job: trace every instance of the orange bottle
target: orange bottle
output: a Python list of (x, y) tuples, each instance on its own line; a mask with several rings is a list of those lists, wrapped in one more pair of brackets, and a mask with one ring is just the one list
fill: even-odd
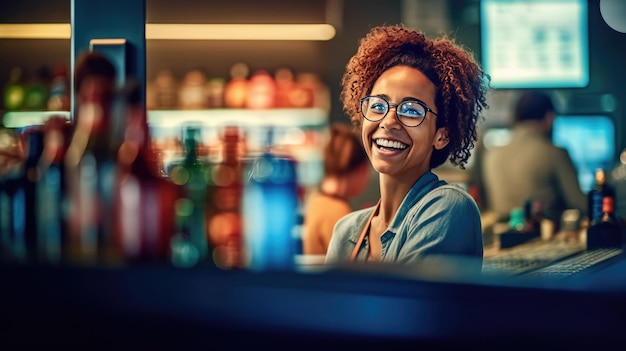
[(231, 78), (227, 83), (224, 90), (224, 103), (226, 108), (245, 108), (246, 98), (248, 92), (248, 79), (249, 69), (247, 65), (243, 63), (236, 63), (231, 68), (230, 72)]

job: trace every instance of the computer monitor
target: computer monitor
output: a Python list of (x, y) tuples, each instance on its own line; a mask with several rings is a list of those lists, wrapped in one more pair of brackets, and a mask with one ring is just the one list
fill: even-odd
[(595, 171), (598, 167), (609, 171), (613, 166), (615, 160), (616, 148), (616, 137), (615, 124), (612, 118), (607, 115), (560, 115), (555, 118), (553, 126), (552, 140), (555, 145), (566, 148), (578, 172), (578, 176), (582, 192), (586, 193), (594, 186), (595, 180)]
[(566, 88), (585, 87), (589, 81), (588, 16), (588, 5), (586, 0), (480, 0), (481, 54), (483, 68), (491, 77), (492, 87), (513, 89), (522, 88)]

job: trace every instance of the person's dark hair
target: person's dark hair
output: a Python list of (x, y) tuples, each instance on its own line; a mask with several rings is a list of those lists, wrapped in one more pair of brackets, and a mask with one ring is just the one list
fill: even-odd
[(543, 120), (546, 116), (548, 112), (554, 112), (555, 110), (551, 97), (547, 93), (539, 91), (524, 91), (520, 97), (514, 109), (514, 117), (515, 121), (539, 120)]
[(441, 150), (434, 150), (430, 162), (430, 167), (434, 168), (442, 164), (448, 159), (454, 164), (464, 169), (477, 139), (477, 130), (476, 125), (481, 115), (482, 110), (487, 108), (486, 95), (489, 88), (490, 78), (480, 67), (471, 53), (455, 43), (453, 39), (444, 36), (430, 41), (421, 32), (399, 25), (375, 26), (360, 42), (357, 52), (349, 61), (341, 81), (342, 89), (340, 96), (344, 111), (349, 117), (354, 125), (360, 126), (362, 121), (359, 99), (369, 94), (375, 81), (386, 70), (394, 66), (404, 65), (416, 68), (429, 78), (437, 88), (435, 102), (438, 111), (437, 128), (448, 127), (449, 144)]
[(80, 91), (81, 85), (84, 82), (85, 78), (95, 76), (103, 78), (110, 81), (110, 84), (114, 85), (116, 74), (116, 70), (114, 66), (108, 58), (102, 54), (94, 51), (95, 52), (90, 51), (81, 54), (77, 59), (74, 72), (74, 91)]
[(330, 137), (324, 149), (324, 171), (326, 175), (345, 175), (368, 161), (368, 159), (359, 137), (352, 126), (342, 123), (333, 123), (330, 127)]

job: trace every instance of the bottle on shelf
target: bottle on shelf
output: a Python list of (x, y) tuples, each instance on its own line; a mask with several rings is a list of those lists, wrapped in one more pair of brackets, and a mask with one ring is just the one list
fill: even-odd
[(200, 253), (196, 244), (191, 241), (189, 224), (191, 220), (193, 205), (192, 201), (183, 196), (183, 197), (178, 198), (174, 204), (175, 208), (175, 230), (171, 238), (170, 247), (170, 259), (173, 266), (181, 268), (187, 268), (195, 266), (200, 260)]
[(36, 71), (34, 79), (28, 84), (26, 86), (24, 94), (24, 109), (30, 111), (43, 111), (47, 110), (47, 105), (49, 97), (49, 88), (51, 84), (51, 74), (49, 68), (46, 66), (40, 66)]
[(291, 104), (295, 107), (304, 108), (318, 108), (326, 110), (330, 110), (330, 93), (328, 87), (325, 85), (317, 74), (309, 72), (299, 72), (296, 76), (297, 89), (293, 92)]
[(624, 226), (615, 214), (614, 197), (606, 196), (602, 198), (601, 216), (597, 219), (591, 222), (587, 229), (586, 244), (588, 250), (603, 248), (611, 248), (615, 247), (619, 248), (623, 247), (624, 241)]
[(235, 126), (225, 126), (221, 132), (221, 157), (211, 168), (207, 206), (207, 218), (208, 238), (213, 250), (213, 259), (218, 266), (225, 268), (244, 268), (241, 210), (241, 203), (243, 187), (243, 157), (245, 153), (245, 138), (241, 129)]
[(50, 88), (49, 97), (47, 103), (47, 109), (51, 111), (70, 111), (70, 95), (69, 93), (70, 85), (66, 66), (62, 64), (56, 67), (53, 76)]
[(296, 84), (293, 71), (286, 67), (281, 67), (276, 69), (274, 73), (274, 79), (276, 83), (276, 93), (275, 106), (278, 108), (288, 108), (292, 107), (290, 100), (290, 96), (296, 87)]
[(226, 108), (244, 108), (245, 106), (248, 93), (248, 82), (249, 68), (247, 64), (240, 62), (232, 65), (230, 72), (230, 78), (225, 86), (224, 95), (224, 103)]
[(179, 104), (178, 99), (178, 82), (177, 82), (173, 72), (169, 70), (163, 70), (158, 72), (154, 81), (147, 85), (146, 99), (147, 109), (170, 110), (177, 109)]
[(600, 168), (595, 170), (595, 183), (593, 188), (587, 193), (588, 219), (589, 223), (599, 220), (603, 214), (602, 210), (603, 204), (603, 200), (605, 197), (609, 197), (615, 200), (615, 190), (608, 182), (606, 171)]
[(289, 105), (295, 108), (311, 108), (314, 106), (315, 94), (314, 90), (312, 90), (310, 85), (303, 84), (303, 77), (305, 77), (304, 79), (306, 82), (306, 75), (303, 76), (303, 73), (298, 73), (296, 76), (296, 80), (294, 86), (289, 95)]
[(183, 126), (184, 155), (182, 159), (173, 161), (168, 172), (170, 181), (182, 187), (183, 194), (177, 205), (177, 232), (173, 238), (172, 253), (173, 260), (177, 260), (177, 255), (183, 246), (183, 252), (193, 251), (196, 253), (190, 257), (197, 257), (198, 262), (214, 263), (209, 255), (210, 250), (207, 238), (206, 213), (210, 165), (207, 159), (198, 157), (198, 147), (202, 142), (201, 127), (193, 124)]
[(39, 261), (43, 263), (56, 264), (61, 263), (67, 255), (64, 251), (67, 243), (66, 182), (64, 162), (64, 158), (70, 135), (70, 125), (66, 118), (62, 116), (47, 118), (43, 126), (43, 150), (37, 164), (39, 179), (36, 185), (36, 220), (38, 252)]
[(626, 220), (626, 149), (621, 151), (618, 160), (611, 170), (608, 183), (614, 188), (616, 194), (615, 203), (615, 207), (616, 213), (619, 219), (623, 221)]
[(296, 171), (296, 161), (292, 158), (274, 153), (271, 149), (273, 143), (272, 128), (268, 128), (268, 135), (264, 151), (259, 155), (249, 160), (246, 166), (242, 205), (242, 211), (244, 227), (244, 242), (246, 262), (246, 267), (255, 271), (278, 270), (290, 270), (294, 268), (295, 262), (295, 247), (293, 237), (293, 231), (297, 224), (298, 195)]
[(5, 86), (4, 91), (3, 97), (4, 107), (7, 111), (18, 111), (22, 109), (24, 104), (25, 96), (25, 87), (23, 79), (23, 72), (22, 67), (16, 66), (11, 69), (9, 75), (9, 79)]
[(0, 258), (4, 260), (9, 260), (13, 258), (12, 234), (13, 222), (13, 213), (12, 196), (15, 188), (14, 183), (19, 173), (20, 168), (23, 162), (23, 146), (19, 139), (19, 135), (17, 129), (9, 129), (0, 127), (0, 156), (3, 160), (0, 164)]
[(224, 108), (224, 94), (226, 82), (223, 77), (213, 77), (208, 80), (206, 86), (206, 92), (207, 108)]
[(206, 109), (208, 106), (206, 86), (207, 79), (205, 74), (200, 70), (195, 69), (186, 73), (180, 85), (178, 101), (179, 101), (179, 108), (185, 110), (191, 110)]
[(118, 93), (113, 113), (115, 124), (119, 127), (114, 129), (113, 144), (116, 150), (117, 169), (113, 199), (113, 222), (112, 235), (116, 254), (125, 262), (168, 262), (170, 255), (170, 242), (175, 229), (175, 204), (180, 195), (180, 187), (159, 176), (150, 143), (150, 135), (145, 111), (140, 103), (140, 86), (131, 79)]
[(2, 207), (8, 206), (8, 212), (3, 213), (3, 221), (8, 224), (6, 231), (3, 235), (10, 259), (21, 262), (37, 262), (37, 257), (36, 210), (36, 187), (39, 177), (37, 170), (37, 163), (42, 151), (43, 133), (40, 127), (36, 126), (22, 130), (20, 137), (24, 146), (25, 157), (18, 163), (13, 166), (3, 179), (3, 196), (8, 196)]
[(277, 87), (273, 76), (269, 74), (269, 72), (265, 70), (256, 70), (249, 80), (245, 103), (245, 107), (249, 109), (268, 109), (275, 108)]

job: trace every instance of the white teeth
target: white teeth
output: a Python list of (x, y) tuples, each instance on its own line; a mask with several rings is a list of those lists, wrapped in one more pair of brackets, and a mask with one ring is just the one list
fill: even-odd
[(375, 142), (378, 146), (387, 147), (385, 148), (405, 149), (409, 146), (400, 142), (384, 139), (376, 139)]

